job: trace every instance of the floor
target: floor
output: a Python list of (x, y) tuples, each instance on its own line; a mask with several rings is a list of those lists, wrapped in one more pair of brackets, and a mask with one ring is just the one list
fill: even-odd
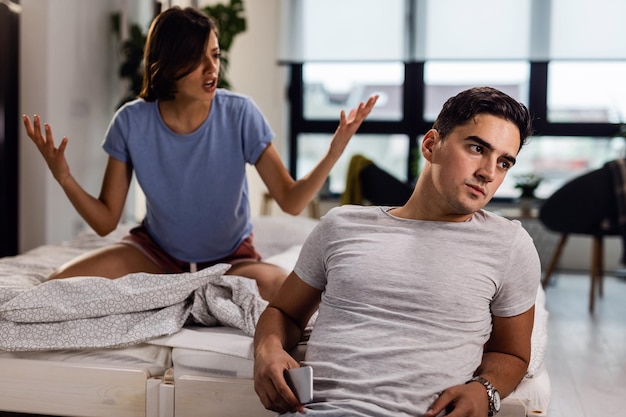
[(605, 277), (604, 296), (596, 301), (595, 313), (589, 313), (589, 275), (559, 274), (554, 276), (550, 285), (546, 290), (546, 307), (550, 314), (548, 321), (548, 347), (545, 359), (552, 385), (552, 399), (548, 417), (592, 417), (615, 416), (626, 417), (626, 331), (626, 278)]

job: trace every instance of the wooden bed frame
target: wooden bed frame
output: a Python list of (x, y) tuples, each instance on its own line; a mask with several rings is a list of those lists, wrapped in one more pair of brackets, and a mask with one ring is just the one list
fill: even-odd
[(162, 380), (160, 376), (152, 376), (147, 369), (127, 367), (110, 366), (99, 364), (95, 365), (23, 359), (0, 359), (0, 410), (10, 412), (78, 417), (159, 417), (159, 391)]
[[(253, 380), (227, 377), (180, 376), (175, 382), (171, 368), (162, 376), (151, 376), (147, 369), (68, 364), (63, 362), (46, 362), (31, 360), (0, 359), (1, 376), (0, 381), (0, 409), (4, 411), (33, 414), (56, 415), (71, 417), (231, 417), (269, 417), (277, 414), (263, 408), (254, 390)], [(526, 417), (526, 405), (520, 399), (506, 398), (498, 417)]]

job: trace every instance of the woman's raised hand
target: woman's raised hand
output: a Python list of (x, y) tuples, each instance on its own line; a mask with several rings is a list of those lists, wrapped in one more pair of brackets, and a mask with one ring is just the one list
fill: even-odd
[(68, 137), (63, 137), (59, 146), (55, 147), (52, 131), (50, 127), (47, 123), (44, 124), (45, 136), (42, 132), (41, 127), (41, 120), (38, 115), (34, 115), (32, 125), (28, 116), (23, 114), (23, 121), (27, 134), (37, 147), (44, 158), (55, 179), (62, 184), (65, 179), (69, 177), (70, 173), (69, 165), (67, 163), (64, 153), (68, 141)]
[(339, 125), (333, 137), (330, 147), (330, 152), (338, 152), (339, 156), (343, 152), (349, 141), (372, 110), (378, 98), (378, 95), (374, 95), (369, 98), (366, 103), (360, 102), (357, 108), (351, 110), (347, 117), (345, 111), (341, 111)]

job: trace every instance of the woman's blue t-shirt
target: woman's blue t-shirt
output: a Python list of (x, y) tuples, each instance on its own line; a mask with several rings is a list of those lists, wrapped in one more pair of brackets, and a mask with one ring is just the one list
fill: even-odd
[(167, 127), (160, 116), (157, 102), (149, 102), (139, 99), (128, 103), (118, 110), (107, 131), (103, 147), (110, 156), (132, 166), (138, 182), (146, 197), (147, 206), (145, 224), (153, 239), (172, 256), (187, 262), (205, 262), (220, 259), (232, 253), (252, 231), (245, 164), (254, 164), (275, 135), (262, 113), (250, 98), (224, 90), (218, 89), (214, 98), (209, 116), (197, 130), (189, 134), (177, 134)]

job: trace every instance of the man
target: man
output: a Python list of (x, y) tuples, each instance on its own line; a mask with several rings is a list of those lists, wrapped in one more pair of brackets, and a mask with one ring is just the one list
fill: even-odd
[[(307, 239), (296, 266), (259, 320), (255, 337), (255, 389), (264, 407), (289, 415), (306, 410), (308, 416), (485, 416), (498, 413), (500, 396), (507, 396), (523, 378), (529, 362), (535, 298), (540, 276), (540, 262), (531, 239), (520, 224), (483, 210), (514, 163), (517, 155), (531, 131), (529, 111), (524, 106), (496, 89), (483, 87), (466, 90), (446, 102), (432, 129), (426, 133), (420, 146), (426, 162), (411, 197), (401, 208), (344, 206), (331, 210)], [(314, 402), (301, 405), (285, 382), (283, 371), (300, 366), (287, 352), (301, 339), (303, 330), (318, 307), (319, 313), (309, 340), (304, 364), (314, 367)]]

